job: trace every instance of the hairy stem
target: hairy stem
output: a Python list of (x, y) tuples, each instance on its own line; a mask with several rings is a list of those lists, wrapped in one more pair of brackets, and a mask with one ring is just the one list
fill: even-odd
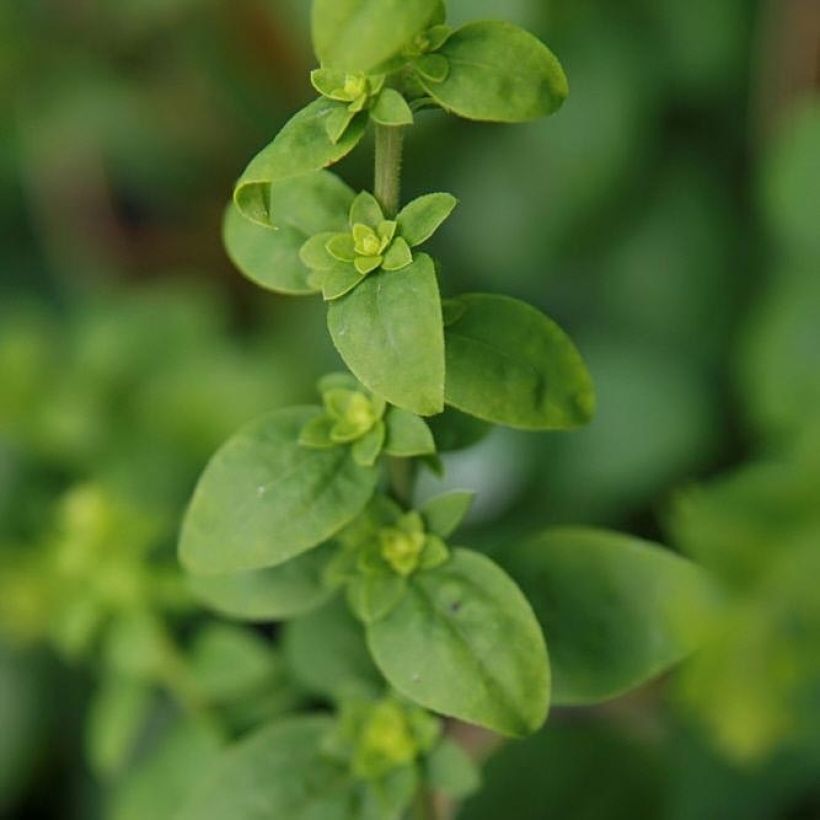
[(392, 127), (377, 125), (375, 131), (376, 148), (375, 157), (375, 178), (374, 193), (387, 217), (391, 219), (398, 213), (400, 202), (401, 169), (404, 134), (403, 127)]

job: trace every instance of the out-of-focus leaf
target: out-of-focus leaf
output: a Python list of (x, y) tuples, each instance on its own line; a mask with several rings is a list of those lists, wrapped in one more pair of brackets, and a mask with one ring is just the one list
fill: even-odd
[(505, 561), (525, 592), (549, 640), (553, 685), (552, 701), (559, 706), (592, 703), (608, 700), (648, 681), (688, 655), (695, 647), (704, 622), (712, 615), (714, 589), (707, 575), (692, 563), (646, 541), (601, 530), (563, 528), (546, 531), (518, 547), (503, 551)]

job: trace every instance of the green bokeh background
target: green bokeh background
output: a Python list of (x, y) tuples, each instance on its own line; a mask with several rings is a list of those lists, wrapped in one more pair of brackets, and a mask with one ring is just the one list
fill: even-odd
[[(542, 734), (495, 754), (487, 768), (485, 791), (462, 808), (465, 818), (722, 818), (812, 818), (820, 816), (820, 610), (816, 588), (820, 551), (820, 27), (815, 4), (794, 0), (448, 0), (454, 22), (485, 16), (512, 20), (537, 32), (559, 55), (570, 79), (571, 97), (554, 119), (522, 127), (474, 125), (433, 113), (420, 117), (407, 149), (405, 196), (449, 190), (462, 204), (434, 243), (446, 294), (472, 290), (507, 293), (535, 304), (560, 322), (578, 342), (599, 388), (599, 415), (580, 433), (533, 435), (498, 430), (473, 449), (448, 457), (446, 485), (479, 489), (468, 538), (503, 562), (503, 549), (523, 534), (553, 523), (606, 525), (664, 542), (703, 563), (730, 588), (733, 603), (702, 651), (682, 672), (601, 708), (557, 711)], [(196, 476), (215, 447), (241, 423), (273, 407), (311, 399), (313, 380), (339, 362), (325, 333), (322, 304), (265, 294), (232, 270), (220, 245), (221, 211), (244, 164), (311, 95), (307, 0), (29, 0), (0, 6), (0, 391), (0, 573), (47, 550), (72, 492), (88, 487), (127, 504), (139, 521), (151, 521), (157, 559), (173, 568), (174, 531)], [(101, 789), (83, 762), (83, 718), (95, 671), (44, 648), (36, 608), (0, 603), (0, 817), (95, 818), (102, 815)], [(370, 186), (370, 150), (360, 150), (338, 169), (356, 189)], [(419, 492), (429, 495), (443, 483), (426, 476)]]

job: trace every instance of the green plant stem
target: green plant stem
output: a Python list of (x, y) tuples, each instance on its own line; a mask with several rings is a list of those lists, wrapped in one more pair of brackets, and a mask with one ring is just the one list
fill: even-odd
[[(404, 135), (404, 129), (400, 127), (390, 127), (377, 125), (375, 131), (375, 176), (374, 193), (387, 218), (395, 218), (400, 206), (401, 170)], [(390, 485), (394, 496), (404, 507), (412, 506), (414, 488), (416, 477), (416, 464), (413, 459), (390, 459), (389, 468)], [(430, 793), (423, 785), (417, 793), (412, 814), (419, 820), (436, 820), (437, 814)]]
[(386, 216), (391, 219), (398, 213), (400, 202), (401, 168), (404, 137), (404, 128), (377, 125), (375, 131), (376, 150), (375, 155), (375, 178), (374, 193)]

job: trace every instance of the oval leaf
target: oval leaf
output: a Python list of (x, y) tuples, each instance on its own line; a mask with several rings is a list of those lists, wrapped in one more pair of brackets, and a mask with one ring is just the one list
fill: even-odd
[(514, 582), (487, 557), (465, 550), (455, 550), (451, 561), (440, 568), (414, 576), (404, 599), (386, 618), (367, 627), (368, 644), (378, 666), (393, 687), (407, 697), (431, 710), (513, 736), (523, 736), (540, 728), (546, 717), (549, 700), (549, 666), (543, 636), (530, 606)]
[(553, 676), (553, 703), (564, 705), (595, 703), (612, 698), (644, 683), (685, 657), (694, 648), (690, 621), (703, 612), (712, 593), (706, 577), (697, 566), (649, 542), (619, 534), (589, 529), (562, 528), (544, 532), (510, 555), (508, 565), (529, 598), (550, 641), (550, 654)]
[(214, 765), (202, 773), (193, 796), (177, 816), (179, 820), (258, 820), (262, 818), (348, 820), (354, 815), (352, 784), (343, 767), (321, 754), (322, 741), (333, 725), (329, 718), (318, 716), (294, 718), (271, 725), (242, 740), (220, 756)]
[(402, 270), (372, 274), (350, 293), (329, 305), (328, 326), (335, 345), (349, 368), (368, 389), (397, 406), (423, 416), (433, 415), (442, 411), (444, 387), (444, 345), (440, 299), (434, 264), (428, 255), (418, 254), (412, 264)]
[(486, 421), (521, 429), (571, 429), (587, 423), (594, 413), (595, 400), (592, 382), (582, 358), (570, 339), (553, 321), (526, 303), (504, 296), (473, 294), (452, 301), (458, 306), (457, 319), (445, 328), (447, 375), (445, 398), (449, 405)]
[(248, 425), (225, 444), (212, 459), (199, 482), (183, 523), (180, 545), (180, 557), (185, 567), (194, 574), (213, 575), (277, 566), (325, 541), (359, 514), (371, 497), (378, 478), (377, 470), (356, 465), (347, 446), (315, 450), (298, 444), (300, 429), (320, 412), (318, 408), (302, 407), (276, 411)]
[(216, 576), (189, 576), (189, 583), (195, 595), (207, 606), (225, 616), (253, 622), (284, 620), (305, 614), (325, 603), (332, 594), (332, 590), (323, 583), (323, 572), (333, 553), (333, 547), (324, 546), (275, 567)]
[(309, 283), (310, 269), (303, 263), (300, 252), (306, 241), (317, 234), (347, 231), (347, 216), (354, 197), (353, 191), (335, 175), (326, 170), (274, 183), (270, 187), (269, 212), (271, 221), (278, 229), (261, 225), (243, 217), (235, 204), (228, 205), (223, 223), (223, 240), (229, 256), (238, 269), (248, 278), (260, 286), (279, 293), (298, 295), (314, 293), (317, 289)]
[(323, 66), (349, 72), (366, 72), (396, 55), (405, 44), (430, 24), (440, 8), (438, 0), (314, 0), (312, 16), (313, 42), (317, 57)]
[(419, 73), (419, 80), (429, 95), (446, 110), (471, 120), (505, 122), (526, 122), (553, 113), (562, 105), (568, 94), (567, 79), (559, 62), (553, 53), (533, 35), (509, 23), (488, 21), (469, 24), (455, 31), (437, 53), (445, 57), (450, 68), (442, 82), (436, 82)]
[(290, 119), (274, 140), (253, 159), (238, 181), (234, 193), (234, 202), (244, 217), (265, 226), (275, 226), (271, 201), (271, 184), (325, 168), (346, 156), (361, 140), (367, 124), (367, 117), (362, 115), (353, 120), (340, 140), (334, 143), (327, 134), (326, 125), (328, 117), (345, 104), (320, 97)]

